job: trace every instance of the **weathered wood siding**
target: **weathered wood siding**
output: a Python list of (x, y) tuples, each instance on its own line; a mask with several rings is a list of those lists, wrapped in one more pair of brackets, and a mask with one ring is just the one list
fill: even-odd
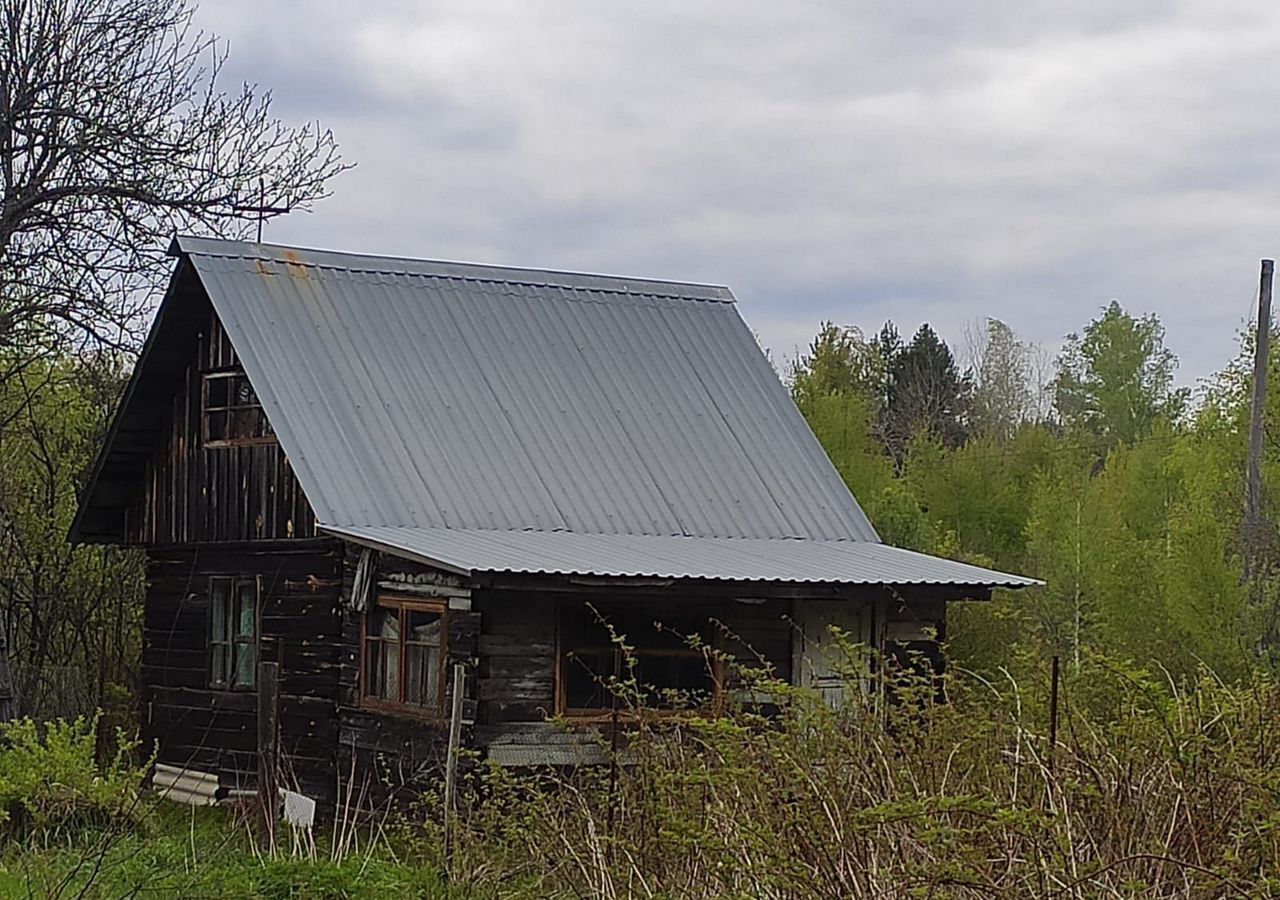
[(239, 361), (217, 316), (210, 307), (208, 325), (197, 335), (188, 366), (175, 387), (163, 434), (147, 466), (142, 490), (128, 511), (127, 537), (132, 543), (156, 544), (267, 539), (309, 538), (315, 536), (315, 517), (278, 442), (205, 449), (202, 443), (202, 374), (239, 367)]
[(256, 691), (209, 688), (209, 577), (224, 575), (260, 577), (259, 658), (280, 662), (280, 753), (298, 783), (306, 793), (325, 799), (334, 796), (338, 724), (337, 709), (341, 656), (339, 602), (342, 545), (335, 541), (313, 540), (191, 548), (162, 548), (149, 551), (143, 651), (143, 734), (148, 747), (159, 745), (159, 761), (219, 772), (225, 785), (256, 785)]

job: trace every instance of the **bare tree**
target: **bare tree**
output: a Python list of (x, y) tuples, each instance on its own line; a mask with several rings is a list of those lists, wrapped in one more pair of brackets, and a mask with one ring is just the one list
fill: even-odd
[(271, 95), (247, 84), (228, 94), (217, 85), (226, 50), (216, 38), (193, 28), (194, 8), (184, 0), (0, 0), (0, 253), (0, 350), (26, 355), (74, 343), (129, 347), (151, 290), (166, 276), (163, 254), (168, 236), (180, 230), (244, 237), (257, 214), (236, 208), (260, 203), (260, 179), (268, 206), (303, 207), (326, 195), (328, 179), (343, 168), (332, 134), (316, 125), (287, 127), (271, 114)]
[(998, 319), (987, 318), (980, 324), (966, 329), (966, 342), (975, 385), (969, 423), (975, 433), (1001, 439), (1010, 438), (1021, 423), (1037, 420), (1038, 409), (1037, 397), (1043, 391), (1035, 381), (1034, 365), (1036, 357), (1034, 348), (1018, 339), (1008, 325)]
[(98, 449), (106, 412), (116, 397), (148, 303), (170, 269), (162, 254), (175, 230), (244, 238), (257, 214), (244, 206), (305, 207), (326, 195), (328, 180), (344, 168), (332, 135), (317, 125), (290, 128), (271, 114), (271, 95), (247, 84), (225, 93), (217, 81), (226, 57), (223, 44), (193, 27), (194, 8), (184, 0), (0, 0), (0, 452), (0, 638), (8, 636), (18, 712), (41, 714), (71, 713), (106, 703), (109, 685), (132, 686), (137, 675), (140, 568), (137, 555), (112, 548), (72, 548), (64, 541), (79, 486)]

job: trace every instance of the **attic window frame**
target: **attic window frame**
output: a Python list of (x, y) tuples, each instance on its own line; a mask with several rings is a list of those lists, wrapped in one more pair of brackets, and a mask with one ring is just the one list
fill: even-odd
[[(209, 419), (211, 413), (225, 413), (228, 417), (228, 428), (232, 417), (237, 412), (257, 409), (269, 429), (271, 424), (243, 367), (232, 366), (201, 372), (201, 414), (200, 419), (201, 445), (206, 448), (218, 449), (237, 447), (270, 445), (277, 444), (278, 440), (273, 428), (270, 435), (224, 438), (209, 438)], [(257, 402), (245, 404), (230, 402), (224, 405), (211, 406), (209, 396), (210, 382), (217, 380), (238, 378), (248, 381)]]

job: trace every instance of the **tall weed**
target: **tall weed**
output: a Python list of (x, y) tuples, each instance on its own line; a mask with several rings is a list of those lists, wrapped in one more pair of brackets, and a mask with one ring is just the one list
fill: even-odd
[(814, 693), (739, 667), (732, 673), (738, 699), (719, 715), (662, 715), (630, 705), (638, 696), (623, 679), (613, 687), (624, 697), (625, 738), (611, 767), (518, 775), (494, 768), (476, 770), (453, 865), (456, 878), (497, 887), (515, 876), (547, 895), (614, 897), (1264, 897), (1280, 893), (1280, 750), (1270, 725), (1280, 713), (1280, 686), (1268, 675), (1226, 685), (1207, 672), (1185, 684), (1115, 661), (1092, 658), (1064, 688), (1058, 747), (1046, 746), (1047, 676), (1028, 684), (978, 682), (959, 672), (943, 679), (886, 670), (872, 680), (850, 677), (845, 704), (833, 709)]

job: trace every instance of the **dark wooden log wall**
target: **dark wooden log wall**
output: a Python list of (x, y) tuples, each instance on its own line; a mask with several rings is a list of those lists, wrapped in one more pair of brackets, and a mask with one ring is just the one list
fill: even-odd
[[(449, 696), (444, 705), (445, 713), (439, 716), (368, 708), (362, 705), (360, 680), (362, 613), (352, 612), (344, 599), (342, 621), (342, 649), (339, 679), (339, 730), (337, 738), (339, 773), (344, 792), (349, 784), (355, 797), (365, 794), (365, 804), (378, 804), (388, 797), (406, 795), (425, 786), (443, 770), (447, 751)], [(472, 610), (469, 596), (448, 599), (446, 642), (446, 691), (452, 692), (452, 665), (462, 662), (467, 668), (462, 746), (472, 746), (476, 706), (478, 646), (480, 615)], [(382, 554), (378, 563), (378, 578), (383, 590), (414, 594), (414, 589), (427, 590), (426, 583), (442, 582), (453, 589), (462, 584), (461, 579), (413, 562)], [(348, 544), (345, 556), (342, 597), (349, 598), (361, 549)]]
[(128, 513), (128, 537), (131, 542), (149, 544), (176, 544), (200, 541), (238, 541), (256, 539), (310, 538), (316, 535), (315, 518), (285, 454), (277, 443), (208, 448), (202, 446), (202, 373), (239, 367), (239, 361), (217, 316), (210, 307), (208, 325), (196, 338), (191, 360), (175, 390), (163, 434), (147, 466), (143, 488)]
[(259, 576), (261, 581), (259, 658), (280, 662), (280, 756), (288, 770), (283, 784), (295, 783), (306, 793), (326, 801), (335, 795), (335, 756), (338, 728), (337, 707), (341, 661), (339, 599), (341, 571), (341, 543), (325, 540), (154, 549), (149, 552), (143, 652), (143, 735), (148, 747), (158, 745), (160, 762), (218, 772), (226, 785), (249, 787), (256, 785), (256, 691), (209, 689), (209, 576)]

